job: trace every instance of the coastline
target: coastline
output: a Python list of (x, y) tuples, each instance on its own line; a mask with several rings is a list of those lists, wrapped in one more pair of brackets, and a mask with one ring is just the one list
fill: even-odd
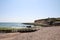
[(53, 26), (51, 27), (40, 27), (40, 30), (33, 32), (22, 33), (18, 32), (12, 33), (0, 33), (0, 40), (60, 40), (60, 26)]

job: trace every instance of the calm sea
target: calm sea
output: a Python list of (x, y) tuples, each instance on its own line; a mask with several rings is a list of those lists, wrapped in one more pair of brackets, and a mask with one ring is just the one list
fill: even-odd
[(18, 23), (0, 23), (0, 27), (26, 27), (27, 25), (26, 24)]

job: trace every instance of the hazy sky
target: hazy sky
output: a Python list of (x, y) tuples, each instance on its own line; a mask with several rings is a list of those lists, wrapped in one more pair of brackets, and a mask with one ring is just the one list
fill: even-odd
[(52, 17), (60, 17), (60, 0), (0, 0), (0, 22), (32, 22), (37, 19), (45, 18)]

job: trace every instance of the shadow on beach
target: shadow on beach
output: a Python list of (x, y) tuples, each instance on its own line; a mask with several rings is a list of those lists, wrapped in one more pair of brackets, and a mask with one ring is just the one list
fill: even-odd
[(17, 32), (22, 33), (28, 33), (37, 31), (38, 30), (33, 30), (21, 31), (20, 30), (16, 31), (8, 30), (0, 30), (0, 33), (13, 33)]
[(29, 31), (19, 31), (17, 32), (24, 33), (28, 33), (38, 31), (36, 30), (31, 30)]

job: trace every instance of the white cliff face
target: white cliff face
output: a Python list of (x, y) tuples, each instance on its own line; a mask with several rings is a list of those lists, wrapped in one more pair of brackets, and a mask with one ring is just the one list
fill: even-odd
[(40, 25), (44, 24), (45, 25), (49, 23), (45, 20), (37, 20), (33, 23)]

